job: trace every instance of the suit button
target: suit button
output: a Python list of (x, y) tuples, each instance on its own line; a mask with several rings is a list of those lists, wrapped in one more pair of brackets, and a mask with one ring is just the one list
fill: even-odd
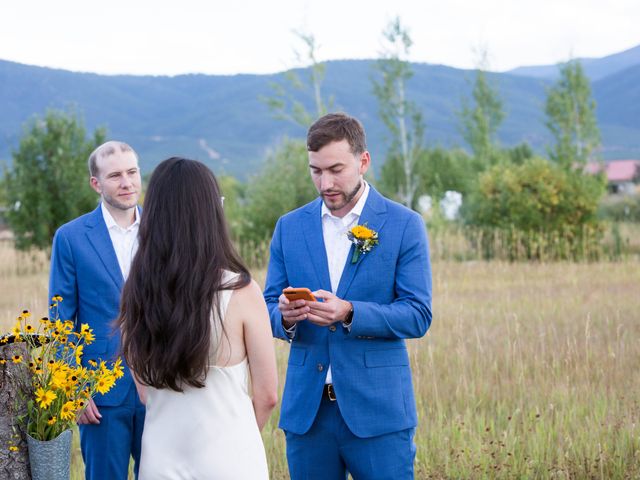
[(336, 329), (335, 325), (331, 325), (329, 328), (329, 330), (333, 332), (337, 330)]
[(318, 364), (317, 367), (318, 371), (321, 372), (323, 371), (324, 367), (322, 364)]

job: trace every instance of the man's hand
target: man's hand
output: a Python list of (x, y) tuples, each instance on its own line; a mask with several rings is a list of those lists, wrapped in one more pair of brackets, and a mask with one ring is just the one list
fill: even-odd
[(283, 325), (287, 330), (295, 324), (306, 319), (309, 311), (308, 305), (312, 303), (318, 303), (316, 302), (309, 302), (305, 300), (297, 300), (291, 301), (282, 293), (279, 298), (279, 302), (278, 307), (282, 315), (283, 321)]
[(93, 400), (94, 399), (89, 398), (87, 406), (77, 420), (77, 424), (100, 424), (100, 418), (102, 417), (98, 409)]
[(320, 326), (328, 326), (334, 323), (344, 321), (351, 310), (352, 306), (350, 302), (341, 299), (330, 292), (323, 290), (318, 290), (313, 293), (316, 298), (323, 299), (323, 302), (307, 302), (309, 310), (306, 318), (311, 322)]

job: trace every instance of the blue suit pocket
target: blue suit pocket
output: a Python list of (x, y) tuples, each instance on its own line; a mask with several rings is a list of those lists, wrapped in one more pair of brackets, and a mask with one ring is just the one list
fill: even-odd
[(84, 363), (89, 360), (99, 361), (100, 359), (106, 360), (105, 355), (107, 351), (108, 345), (107, 339), (97, 339), (89, 345), (85, 345), (82, 358)]
[(377, 350), (371, 350), (365, 351), (365, 366), (369, 368), (380, 367), (407, 366), (409, 365), (409, 359), (407, 350), (403, 348), (395, 348), (397, 349)]
[(304, 365), (305, 360), (306, 356), (306, 349), (301, 348), (291, 347), (288, 363), (290, 365), (296, 365), (300, 366)]

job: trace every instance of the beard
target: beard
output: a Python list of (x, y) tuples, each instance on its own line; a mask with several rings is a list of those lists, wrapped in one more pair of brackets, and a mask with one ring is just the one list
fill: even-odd
[(137, 207), (138, 195), (135, 196), (135, 199), (131, 199), (128, 203), (125, 203), (116, 199), (115, 197), (108, 195), (103, 194), (103, 201), (109, 205), (119, 210), (125, 211)]
[(326, 207), (331, 211), (335, 211), (339, 210), (343, 208), (347, 205), (353, 200), (360, 190), (362, 186), (362, 182), (361, 179), (352, 191), (346, 193), (344, 192), (340, 192), (342, 199), (336, 203), (332, 204), (328, 204), (325, 198), (325, 194), (321, 193), (321, 196)]

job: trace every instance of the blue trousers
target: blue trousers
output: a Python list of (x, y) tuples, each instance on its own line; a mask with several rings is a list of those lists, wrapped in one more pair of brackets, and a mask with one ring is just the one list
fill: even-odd
[(128, 476), (130, 457), (133, 456), (135, 463), (135, 474), (137, 478), (140, 457), (142, 432), (144, 424), (145, 408), (140, 401), (134, 384), (132, 384), (125, 400), (121, 405), (114, 407), (98, 406), (101, 415), (100, 424), (96, 425), (79, 425), (81, 449), (85, 467), (85, 480), (126, 480)]
[(346, 425), (340, 412), (338, 404), (323, 397), (318, 413), (310, 430), (302, 436), (286, 431), (287, 457), (291, 480), (345, 480), (349, 472), (355, 480), (406, 480), (414, 478), (414, 463), (416, 448), (413, 440), (415, 429), (413, 428), (370, 438), (360, 438), (355, 436)]

